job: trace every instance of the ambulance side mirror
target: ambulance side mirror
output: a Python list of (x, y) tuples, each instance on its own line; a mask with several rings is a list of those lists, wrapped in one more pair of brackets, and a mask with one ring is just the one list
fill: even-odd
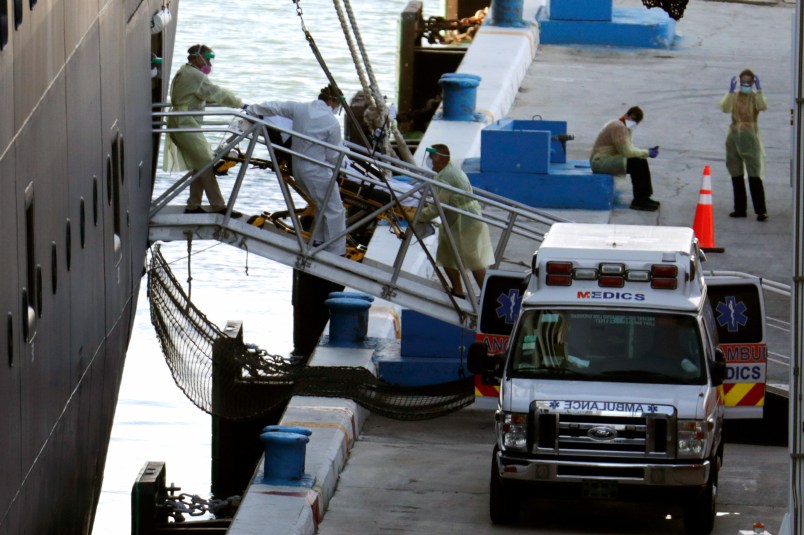
[(467, 365), (471, 373), (484, 376), (493, 375), (500, 378), (504, 360), (504, 355), (489, 355), (487, 347), (484, 342), (475, 342), (470, 345), (467, 356)]
[(726, 359), (723, 351), (719, 346), (715, 350), (715, 359), (711, 368), (712, 378), (712, 386), (720, 386), (724, 381), (726, 377)]

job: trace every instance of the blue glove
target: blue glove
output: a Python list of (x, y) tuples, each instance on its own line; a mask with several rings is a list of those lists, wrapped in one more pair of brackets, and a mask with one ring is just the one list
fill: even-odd
[(242, 110), (246, 110), (247, 111), (249, 105), (244, 103), (245, 104), (242, 104), (241, 108)]
[(732, 93), (735, 91), (737, 84), (737, 76), (734, 76), (731, 78), (729, 92)]
[(754, 83), (757, 90), (758, 91), (762, 91), (761, 86), (759, 78), (755, 75), (754, 78)]
[(657, 146), (648, 149), (648, 154), (650, 158), (655, 158), (658, 156), (659, 152), (659, 147)]

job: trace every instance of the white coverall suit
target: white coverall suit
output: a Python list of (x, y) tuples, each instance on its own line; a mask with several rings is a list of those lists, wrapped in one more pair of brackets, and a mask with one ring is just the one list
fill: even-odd
[[(333, 178), (332, 172), (329, 168), (293, 155), (292, 160), (293, 173), (303, 191), (316, 204), (316, 216), (321, 218), (312, 239), (314, 244), (326, 241), (345, 231), (345, 213), (338, 186), (336, 183), (325, 207), (322, 203)], [(312, 138), (334, 145), (340, 145), (342, 141), (341, 128), (330, 106), (321, 99), (306, 103), (287, 101), (276, 101), (250, 105), (247, 111), (258, 116), (282, 116), (292, 120), (292, 129)], [(317, 161), (325, 161), (333, 165), (337, 163), (339, 153), (294, 135), (291, 149)], [(336, 254), (344, 254), (346, 250), (345, 236), (341, 236), (326, 249)]]

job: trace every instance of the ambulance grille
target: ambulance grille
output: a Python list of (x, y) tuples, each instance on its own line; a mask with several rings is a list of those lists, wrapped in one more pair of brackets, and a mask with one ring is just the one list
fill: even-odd
[(668, 418), (664, 415), (658, 415), (646, 417), (621, 417), (560, 414), (533, 414), (530, 438), (531, 451), (545, 453), (553, 452), (569, 454), (576, 452), (625, 455), (634, 456), (649, 454), (667, 454), (672, 443), (669, 434)]

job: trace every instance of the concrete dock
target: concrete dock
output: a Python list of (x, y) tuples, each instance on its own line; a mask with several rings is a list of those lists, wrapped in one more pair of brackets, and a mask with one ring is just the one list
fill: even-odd
[[(663, 204), (658, 212), (630, 211), (631, 183), (617, 181), (617, 203), (612, 211), (563, 211), (558, 215), (577, 221), (692, 226), (705, 164), (711, 166), (716, 243), (726, 251), (708, 254), (707, 269), (746, 272), (788, 285), (792, 275), (792, 233), (790, 168), (791, 44), (795, 5), (782, 2), (740, 3), (697, 0), (689, 4), (677, 27), (679, 42), (672, 50), (612, 49), (575, 46), (540, 46), (507, 116), (520, 119), (566, 120), (576, 140), (568, 142), (568, 158), (585, 160), (601, 125), (637, 104), (646, 114), (633, 139), (637, 147), (661, 146), (659, 158), (650, 161), (656, 200)], [(294, 399), (282, 424), (313, 426), (306, 471), (317, 478), (312, 490), (260, 486), (261, 466), (230, 533), (317, 533), (324, 535), (355, 533), (413, 533), (470, 535), (522, 531), (541, 533), (682, 533), (682, 520), (661, 506), (526, 502), (523, 523), (515, 528), (492, 526), (488, 513), (489, 472), (493, 442), (493, 400), (486, 399), (448, 417), (422, 422), (399, 422), (372, 415), (352, 403), (314, 398)], [(747, 435), (727, 442), (720, 480), (717, 518), (713, 533), (733, 535), (761, 520), (772, 534), (778, 532), (787, 509), (789, 483), (787, 447), (759, 445), (764, 437)], [(759, 117), (767, 158), (765, 184), (769, 221), (757, 222), (751, 210), (745, 220), (727, 217), (732, 208), (731, 182), (725, 168), (724, 142), (730, 118), (719, 110), (719, 101), (728, 90), (730, 79), (748, 66), (761, 80), (770, 108)], [(789, 299), (766, 293), (768, 314), (779, 318), (777, 328), (770, 332), (768, 382), (787, 384), (789, 371)], [(359, 366), (358, 358), (347, 363), (324, 351), (320, 357), (326, 361)], [(637, 0), (624, 0), (614, 5), (641, 6)], [(736, 429), (748, 424), (728, 423)]]

